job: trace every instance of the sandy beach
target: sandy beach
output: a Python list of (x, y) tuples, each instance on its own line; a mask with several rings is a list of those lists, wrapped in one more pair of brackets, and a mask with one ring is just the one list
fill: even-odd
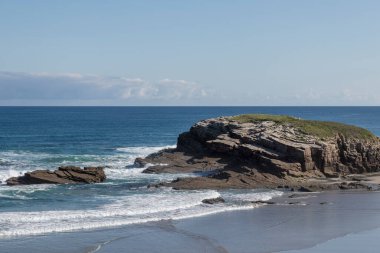
[(194, 218), (172, 221), (168, 220), (164, 221), (119, 227), (110, 229), (79, 232), (58, 233), (31, 237), (23, 237), (0, 241), (1, 252), (26, 252), (40, 252), (44, 251), (57, 253), (82, 252), (174, 252), (235, 252), (239, 253), (248, 252), (285, 252), (289, 253), (308, 252), (357, 252), (360, 247), (362, 252), (375, 252), (380, 246), (380, 241), (375, 240), (380, 232), (380, 192), (328, 192), (324, 193), (297, 193), (290, 198), (291, 194), (275, 199), (276, 204), (259, 207), (248, 210), (226, 212)]

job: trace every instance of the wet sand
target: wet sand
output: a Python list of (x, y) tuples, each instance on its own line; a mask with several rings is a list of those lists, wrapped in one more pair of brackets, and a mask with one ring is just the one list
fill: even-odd
[(297, 194), (294, 198), (283, 197), (275, 200), (278, 204), (268, 205), (250, 210), (227, 212), (195, 218), (173, 221), (165, 221), (91, 231), (49, 234), (49, 235), (8, 239), (0, 239), (0, 246), (1, 252), (51, 252), (55, 253), (70, 252), (174, 252), (236, 252), (241, 253), (270, 252), (305, 253), (325, 252), (357, 252), (358, 247), (353, 251), (355, 245), (360, 245), (360, 252), (377, 252), (380, 247), (380, 240), (375, 240), (380, 234), (380, 192), (327, 192), (325, 193), (309, 193)]
[(349, 234), (346, 236), (341, 237), (332, 239), (328, 241), (309, 248), (305, 248), (300, 250), (296, 250), (286, 251), (282, 253), (329, 253), (334, 252), (355, 253), (360, 252), (375, 253), (379, 252), (379, 241), (380, 229), (373, 229), (375, 230), (364, 231), (357, 233)]

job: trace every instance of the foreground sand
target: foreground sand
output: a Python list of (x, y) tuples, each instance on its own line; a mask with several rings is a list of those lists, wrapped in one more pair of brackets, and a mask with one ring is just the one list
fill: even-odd
[(324, 193), (299, 193), (291, 198), (287, 196), (276, 200), (276, 205), (268, 205), (250, 210), (229, 212), (175, 221), (166, 221), (108, 229), (91, 231), (52, 234), (48, 235), (24, 238), (4, 239), (0, 240), (0, 246), (1, 252), (27, 252), (51, 252), (55, 253), (68, 252), (203, 252), (235, 252), (244, 253), (289, 251), (293, 253), (306, 252), (354, 252), (347, 240), (354, 240), (360, 247), (362, 252), (377, 252), (380, 247), (380, 240), (373, 240), (376, 236), (380, 227), (380, 192), (328, 192)]

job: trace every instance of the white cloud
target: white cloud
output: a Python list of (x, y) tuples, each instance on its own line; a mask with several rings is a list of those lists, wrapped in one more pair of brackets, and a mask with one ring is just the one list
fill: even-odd
[(343, 84), (321, 85), (291, 85), (280, 85), (276, 86), (253, 84), (249, 87), (241, 88), (238, 80), (232, 81), (231, 85), (218, 87), (214, 84), (215, 89), (207, 89), (197, 82), (179, 79), (166, 78), (155, 81), (150, 81), (137, 77), (124, 77), (89, 75), (74, 73), (61, 73), (57, 74), (47, 73), (0, 72), (0, 105), (246, 105), (250, 106), (259, 105), (369, 105), (380, 105), (380, 85), (363, 82)]
[(111, 104), (170, 104), (175, 103), (180, 104), (183, 102), (191, 103), (198, 99), (207, 97), (207, 92), (199, 83), (183, 80), (173, 80), (168, 78), (154, 82), (147, 81), (141, 78), (115, 77), (92, 75), (86, 75), (75, 73), (62, 73), (58, 74), (46, 73), (32, 73), (10, 72), (0, 71), (0, 104), (5, 104), (10, 101), (24, 101), (26, 104), (35, 101), (57, 101), (71, 103), (78, 101), (85, 105), (87, 101)]
[(158, 83), (161, 89), (159, 91), (157, 95), (160, 96), (168, 95), (168, 97), (172, 99), (193, 98), (198, 98), (207, 96), (207, 92), (199, 85), (195, 82), (192, 82), (184, 80), (175, 80), (167, 78), (159, 81)]

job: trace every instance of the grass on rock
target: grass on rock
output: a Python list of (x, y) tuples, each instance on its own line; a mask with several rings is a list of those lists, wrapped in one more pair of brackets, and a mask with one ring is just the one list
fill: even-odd
[(288, 124), (298, 129), (306, 134), (312, 135), (321, 138), (328, 138), (336, 136), (337, 134), (341, 134), (347, 138), (366, 139), (376, 139), (375, 135), (366, 129), (350, 125), (334, 122), (311, 120), (305, 120), (285, 115), (254, 114), (245, 114), (243, 115), (239, 115), (232, 117), (232, 119), (241, 123), (251, 123), (267, 121), (272, 121), (278, 124)]

